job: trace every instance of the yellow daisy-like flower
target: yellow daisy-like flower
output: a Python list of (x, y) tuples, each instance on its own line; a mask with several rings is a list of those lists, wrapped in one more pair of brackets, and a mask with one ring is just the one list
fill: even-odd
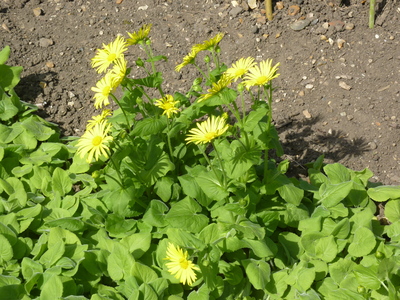
[(114, 65), (111, 71), (112, 74), (115, 80), (114, 84), (115, 84), (114, 88), (115, 88), (120, 85), (122, 81), (125, 77), (127, 69), (127, 62), (124, 57), (122, 57), (114, 62)]
[(178, 72), (185, 66), (189, 64), (191, 64), (195, 62), (195, 59), (198, 53), (192, 49), (190, 53), (186, 55), (183, 59), (183, 62), (175, 67), (175, 71)]
[(261, 86), (266, 84), (273, 79), (281, 75), (276, 73), (280, 64), (281, 63), (278, 63), (274, 66), (272, 68), (272, 59), (268, 59), (265, 61), (261, 61), (259, 65), (260, 66), (255, 66), (249, 69), (248, 73), (247, 74), (244, 78), (243, 84), (248, 88), (252, 87), (253, 86)]
[(111, 110), (107, 109), (106, 109), (102, 111), (102, 113), (96, 116), (93, 116), (91, 120), (88, 120), (88, 123), (86, 127), (87, 130), (92, 128), (97, 124), (102, 123), (107, 117), (111, 115)]
[(93, 98), (95, 99), (95, 101), (94, 105), (96, 109), (102, 108), (103, 105), (108, 105), (110, 104), (109, 99), (108, 100), (110, 94), (114, 91), (116, 87), (117, 79), (113, 74), (109, 72), (101, 79), (96, 83), (96, 87), (93, 87), (90, 89), (96, 93)]
[(226, 122), (226, 119), (223, 117), (219, 117), (212, 116), (201, 123), (197, 123), (197, 128), (194, 128), (189, 131), (190, 134), (188, 136), (185, 140), (186, 140), (188, 144), (192, 142), (196, 144), (206, 144), (225, 133), (228, 130), (229, 126)]
[(227, 69), (225, 73), (233, 80), (236, 81), (248, 72), (248, 70), (256, 65), (256, 63), (254, 63), (254, 58), (250, 57), (246, 58), (242, 58), (237, 61), (233, 63), (231, 68)]
[(103, 49), (97, 49), (96, 55), (92, 59), (92, 67), (97, 69), (97, 72), (100, 73), (105, 72), (110, 65), (117, 60), (123, 57), (124, 53), (127, 49), (127, 44), (123, 36), (118, 36), (115, 40), (107, 45), (103, 44)]
[(153, 24), (144, 24), (138, 31), (131, 33), (127, 32), (130, 38), (127, 39), (127, 44), (130, 45), (138, 44), (139, 42), (147, 40), (147, 38), (150, 32), (152, 25)]
[(217, 94), (219, 92), (224, 88), (231, 84), (232, 80), (233, 79), (227, 76), (228, 75), (223, 74), (220, 79), (216, 83), (212, 83), (212, 87), (206, 91), (209, 93), (203, 94), (198, 98), (198, 102), (201, 102), (206, 100)]
[(104, 121), (103, 122), (95, 124), (94, 127), (86, 131), (81, 137), (77, 145), (78, 148), (77, 153), (79, 153), (82, 159), (86, 154), (87, 156), (86, 162), (90, 163), (94, 157), (97, 162), (101, 154), (108, 158), (109, 147), (106, 145), (114, 139), (107, 135), (110, 129), (111, 125)]
[(187, 251), (183, 252), (183, 251), (179, 246), (175, 247), (172, 243), (168, 243), (167, 254), (166, 260), (171, 260), (166, 265), (170, 274), (174, 275), (176, 279), (179, 279), (181, 283), (191, 285), (196, 279), (196, 275), (194, 270), (199, 270), (199, 268), (193, 264), (192, 260), (188, 260), (188, 255)]
[(209, 40), (207, 40), (200, 44), (195, 45), (192, 49), (198, 52), (205, 50), (211, 50), (217, 46), (224, 36), (224, 34), (222, 33), (218, 33), (218, 34)]
[(172, 95), (166, 95), (166, 96), (160, 99), (156, 100), (154, 104), (164, 110), (163, 115), (166, 114), (169, 119), (172, 116), (170, 115), (176, 114), (179, 110), (180, 109), (175, 106), (176, 105), (180, 102), (178, 101), (174, 101), (174, 99)]

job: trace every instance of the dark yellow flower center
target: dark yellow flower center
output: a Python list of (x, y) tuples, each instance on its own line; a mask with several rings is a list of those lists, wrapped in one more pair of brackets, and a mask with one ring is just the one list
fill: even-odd
[(262, 85), (268, 82), (269, 78), (269, 77), (263, 75), (263, 76), (258, 77), (256, 80), (256, 84), (258, 85)]
[(179, 261), (180, 267), (183, 269), (187, 269), (189, 267), (189, 263), (187, 259), (183, 258), (182, 257)]
[(107, 58), (107, 61), (111, 62), (115, 60), (116, 58), (116, 54), (114, 53), (110, 53)]
[(216, 132), (209, 132), (204, 135), (206, 136), (204, 136), (207, 141), (210, 141), (219, 136), (218, 135)]
[(95, 136), (92, 140), (92, 145), (95, 146), (99, 146), (102, 142), (103, 138), (100, 136)]
[(110, 86), (105, 86), (102, 91), (102, 95), (104, 96), (108, 96), (110, 94), (111, 88)]

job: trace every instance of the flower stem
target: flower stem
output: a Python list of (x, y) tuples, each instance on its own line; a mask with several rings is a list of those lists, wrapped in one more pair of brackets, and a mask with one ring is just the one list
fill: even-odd
[(130, 123), (126, 113), (124, 109), (121, 105), (121, 104), (117, 98), (116, 98), (114, 94), (110, 93), (112, 94), (110, 94), (114, 100), (118, 105), (121, 109), (123, 113), (126, 120), (126, 121), (128, 128), (128, 133), (130, 130)]

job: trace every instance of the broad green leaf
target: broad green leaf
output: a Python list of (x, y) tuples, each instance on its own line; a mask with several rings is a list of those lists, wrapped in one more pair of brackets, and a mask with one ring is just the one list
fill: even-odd
[(144, 283), (140, 285), (139, 290), (141, 297), (138, 299), (151, 300), (158, 300), (160, 299), (157, 294), (154, 290), (149, 284), (145, 283)]
[(353, 240), (348, 249), (349, 254), (356, 257), (361, 257), (369, 254), (374, 248), (376, 244), (376, 241), (374, 233), (369, 229), (365, 227), (360, 227), (354, 232), (354, 236)]
[(189, 197), (186, 198), (172, 205), (171, 209), (169, 211), (166, 216), (166, 219), (171, 226), (177, 228), (183, 228), (191, 232), (197, 233), (201, 231), (208, 224), (209, 220), (204, 214), (201, 214), (202, 208), (196, 201)]
[(141, 263), (136, 261), (134, 263), (130, 272), (131, 275), (135, 277), (139, 284), (146, 283), (150, 283), (158, 278), (158, 276), (156, 272), (151, 268)]
[(13, 144), (18, 145), (22, 145), (25, 149), (30, 150), (34, 150), (37, 146), (38, 142), (36, 138), (29, 132), (25, 130), (13, 140)]
[(154, 153), (150, 153), (148, 160), (141, 171), (137, 174), (141, 181), (148, 186), (152, 185), (156, 182), (158, 178), (165, 176), (168, 172), (174, 169), (174, 166), (165, 152), (159, 154)]
[(51, 228), (48, 237), (48, 247), (53, 247), (53, 245), (61, 243), (65, 243), (67, 245), (72, 245), (74, 244), (81, 245), (81, 242), (77, 235), (73, 233), (66, 229), (64, 229), (60, 227), (53, 227), (55, 228)]
[(133, 83), (142, 86), (147, 86), (145, 87), (155, 88), (159, 87), (162, 83), (163, 82), (162, 73), (158, 72), (157, 72), (154, 74), (144, 78), (134, 79), (130, 79)]
[(399, 221), (400, 221), (400, 201), (398, 200), (391, 200), (387, 202), (385, 206), (385, 215), (388, 219), (389, 221), (393, 223)]
[(6, 237), (2, 234), (0, 234), (0, 262), (2, 263), (10, 261), (13, 257), (13, 252), (11, 244), (9, 242)]
[(353, 271), (356, 277), (359, 284), (359, 285), (363, 286), (368, 289), (378, 290), (382, 284), (377, 276), (377, 266), (373, 266), (365, 267), (362, 265), (356, 265)]
[(315, 246), (315, 256), (326, 262), (330, 262), (334, 260), (336, 257), (338, 253), (338, 249), (333, 236), (331, 234), (331, 236), (320, 238)]
[(84, 228), (85, 224), (84, 223), (81, 219), (81, 217), (65, 217), (67, 218), (62, 218), (48, 221), (44, 224), (48, 227), (59, 227), (63, 228), (72, 232), (80, 231)]
[(12, 229), (1, 222), (0, 223), (0, 234), (7, 239), (11, 246), (15, 245), (18, 239), (16, 234)]
[(265, 117), (266, 117), (268, 112), (268, 108), (266, 107), (260, 106), (255, 110), (251, 111), (248, 116), (247, 115), (245, 119), (244, 130), (248, 132), (254, 131), (253, 130), (258, 123)]
[(344, 218), (338, 223), (336, 225), (330, 234), (336, 238), (341, 239), (346, 239), (348, 236), (350, 232), (350, 223), (348, 218)]
[(166, 127), (167, 118), (147, 118), (138, 122), (132, 131), (132, 134), (135, 135), (143, 137), (150, 135), (161, 133)]
[(54, 172), (52, 178), (52, 183), (53, 191), (57, 193), (61, 196), (63, 196), (70, 192), (72, 188), (72, 181), (69, 176), (68, 172), (62, 169), (57, 167)]
[(52, 275), (47, 281), (46, 280), (41, 288), (40, 299), (41, 300), (50, 300), (59, 299), (63, 294), (63, 286), (62, 281), (60, 277), (56, 275)]
[(138, 259), (149, 250), (151, 242), (151, 237), (152, 239), (151, 233), (141, 232), (139, 233), (135, 233), (121, 239), (121, 244), (125, 246), (133, 256), (136, 259)]
[(333, 163), (335, 164), (329, 164), (322, 168), (328, 177), (331, 184), (340, 184), (340, 183), (349, 181), (351, 178), (350, 173), (346, 167), (341, 164), (337, 163)]
[(129, 252), (127, 248), (115, 241), (113, 250), (107, 258), (107, 269), (110, 276), (113, 280), (117, 281), (130, 276), (132, 268), (135, 262), (134, 258)]
[(21, 265), (22, 274), (24, 279), (27, 281), (33, 277), (34, 275), (39, 273), (39, 274), (43, 273), (43, 265), (36, 261), (28, 257), (24, 257), (22, 260)]
[(41, 141), (45, 141), (49, 139), (55, 132), (52, 128), (46, 125), (38, 116), (34, 115), (32, 115), (21, 123), (22, 126), (38, 140)]
[(279, 234), (278, 239), (282, 246), (283, 246), (288, 257), (295, 259), (299, 258), (299, 256), (301, 252), (299, 244), (300, 240), (299, 236), (291, 232), (283, 232)]
[(390, 199), (396, 199), (400, 198), (400, 185), (398, 186), (387, 186), (383, 185), (377, 187), (368, 189), (367, 192), (369, 196), (370, 197), (374, 200), (378, 202), (382, 202), (386, 201)]
[(236, 140), (231, 143), (230, 146), (232, 150), (230, 159), (225, 163), (227, 175), (231, 178), (237, 179), (250, 169), (251, 167), (260, 163), (261, 153), (261, 149), (253, 142), (248, 148), (243, 145), (240, 141)]
[(199, 251), (203, 250), (205, 246), (205, 244), (199, 239), (192, 234), (184, 230), (184, 228), (167, 228), (166, 233), (170, 242), (175, 244), (176, 245), (187, 248), (192, 249), (196, 249)]
[[(4, 64), (0, 64), (0, 74), (3, 74), (0, 78), (0, 87), (6, 91), (10, 91), (12, 89), (17, 85), (20, 80), (20, 74), (24, 68), (20, 67), (10, 66)], [(4, 60), (5, 55), (1, 55)], [(3, 52), (4, 48), (2, 53), (6, 53), (7, 52)]]
[(60, 241), (60, 242), (53, 245), (41, 256), (39, 260), (46, 268), (50, 268), (51, 267), (63, 256), (65, 251), (65, 247), (64, 243)]
[(12, 172), (14, 176), (19, 177), (19, 178), (24, 176), (25, 175), (29, 174), (33, 169), (33, 166), (31, 165), (24, 165), (20, 167), (13, 168)]
[(0, 52), (0, 65), (2, 65), (6, 63), (9, 57), (11, 51), (9, 46), (7, 44)]
[(148, 206), (147, 210), (143, 217), (143, 221), (148, 224), (152, 226), (159, 227), (165, 227), (167, 224), (165, 217), (168, 210), (169, 209), (167, 205), (161, 201), (157, 200), (152, 200)]
[(224, 200), (229, 194), (225, 187), (223, 186), (222, 181), (222, 173), (218, 170), (216, 170), (217, 175), (211, 171), (204, 171), (199, 174), (195, 179), (198, 184), (205, 194), (210, 198), (217, 201)]
[(322, 184), (320, 187), (319, 192), (321, 197), (318, 203), (322, 203), (327, 208), (335, 206), (343, 200), (350, 192), (353, 186), (353, 182), (351, 181), (346, 181), (348, 182), (344, 182), (337, 184)]
[(154, 187), (154, 190), (157, 195), (165, 202), (166, 202), (171, 198), (172, 192), (172, 186), (174, 182), (173, 181), (170, 177), (162, 177), (158, 179)]
[(295, 186), (291, 183), (287, 184), (285, 184), (277, 188), (277, 190), (282, 198), (288, 203), (290, 203), (296, 206), (298, 206), (301, 202), (304, 196), (304, 190), (301, 189)]
[(178, 177), (178, 179), (182, 187), (184, 194), (193, 198), (197, 200), (200, 204), (204, 206), (208, 206), (212, 201), (212, 199), (206, 196), (206, 195), (201, 188), (195, 179), (197, 177), (188, 174), (184, 174), (184, 175)]
[(187, 300), (206, 300), (210, 299), (209, 293), (210, 293), (209, 289), (207, 288), (206, 284), (204, 284), (197, 290), (193, 290), (188, 296)]
[[(260, 258), (272, 258), (276, 252), (276, 246), (274, 250), (273, 248), (271, 247), (276, 245), (271, 242), (268, 246), (265, 241), (261, 240), (254, 240), (243, 238), (240, 243), (241, 243), (242, 248), (249, 248), (253, 250), (254, 254)], [(270, 240), (267, 237), (266, 240)]]
[(260, 290), (265, 289), (266, 284), (270, 281), (270, 277), (271, 271), (269, 264), (262, 260), (248, 259), (246, 259), (241, 261), (242, 264), (248, 277), (250, 282), (253, 286), (255, 289)]

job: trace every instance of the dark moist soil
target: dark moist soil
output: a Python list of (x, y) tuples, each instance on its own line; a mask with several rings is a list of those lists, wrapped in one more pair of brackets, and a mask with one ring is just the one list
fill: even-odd
[[(327, 162), (339, 162), (357, 171), (368, 167), (375, 175), (373, 180), (388, 184), (400, 184), (400, 12), (400, 3), (396, 0), (376, 1), (377, 24), (373, 30), (368, 28), (369, 1), (362, 0), (332, 1), (307, 0), (274, 2), (274, 21), (265, 20), (264, 1), (190, 0), (90, 0), (0, 0), (0, 49), (9, 44), (12, 53), (8, 64), (23, 66), (22, 80), (16, 89), (22, 100), (37, 104), (41, 116), (59, 125), (65, 135), (82, 135), (88, 119), (99, 112), (94, 111), (91, 88), (100, 77), (89, 64), (97, 48), (114, 40), (117, 35), (138, 30), (143, 24), (152, 23), (151, 38), (156, 55), (167, 55), (169, 61), (160, 63), (157, 68), (164, 73), (166, 92), (186, 91), (198, 74), (193, 67), (185, 67), (180, 74), (173, 71), (193, 44), (203, 42), (219, 32), (226, 33), (221, 45), (224, 63), (229, 64), (243, 57), (253, 56), (259, 61), (269, 58), (281, 63), (279, 71), (281, 75), (275, 81), (274, 121), (279, 131), (285, 154), (293, 166), (298, 168), (324, 154)], [(292, 27), (297, 20), (306, 20), (311, 23), (302, 30), (295, 31)], [(138, 56), (145, 56), (138, 47), (126, 57), (133, 63)], [(257, 8), (248, 7), (250, 2), (256, 2)], [(135, 67), (131, 74), (135, 75)]]

